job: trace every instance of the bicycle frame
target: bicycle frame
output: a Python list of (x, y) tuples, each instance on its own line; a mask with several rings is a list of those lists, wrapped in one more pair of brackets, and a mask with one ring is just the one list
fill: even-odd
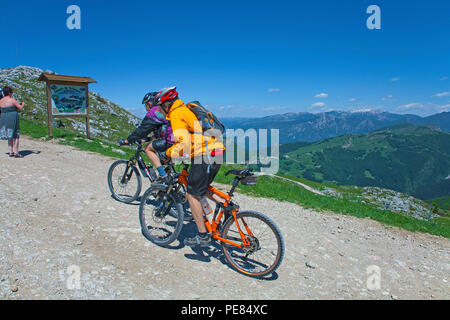
[[(151, 177), (151, 174), (147, 165), (146, 165), (141, 153), (144, 153), (144, 150), (142, 148), (142, 144), (138, 144), (138, 147), (134, 156), (129, 159), (127, 170), (124, 173), (122, 180), (125, 179), (126, 176), (129, 168), (136, 163), (141, 171), (141, 174), (145, 176), (150, 180), (150, 183), (154, 182), (153, 181)], [(132, 172), (132, 170), (130, 175), (131, 177)], [(144, 174), (145, 171), (145, 175)]]
[[(209, 185), (208, 189), (211, 193), (217, 195), (223, 199), (224, 199), (224, 203), (216, 203), (216, 208), (212, 220), (212, 224), (204, 214), (204, 222), (207, 229), (212, 235), (213, 238), (220, 241), (237, 247), (242, 248), (246, 246), (250, 246), (250, 243), (246, 236), (242, 231), (235, 214), (239, 211), (239, 208), (231, 202), (232, 194), (233, 193), (227, 194)], [(218, 229), (222, 217), (227, 209), (232, 211), (232, 215), (234, 219), (239, 232), (243, 243), (241, 244), (232, 241), (228, 239), (222, 238)], [(178, 179), (179, 182), (183, 184), (187, 189), (187, 183), (188, 173), (187, 169), (188, 165), (184, 164), (184, 167)], [(243, 219), (241, 219), (243, 223), (245, 228), (249, 235), (254, 236)], [(221, 209), (220, 213), (218, 211)]]

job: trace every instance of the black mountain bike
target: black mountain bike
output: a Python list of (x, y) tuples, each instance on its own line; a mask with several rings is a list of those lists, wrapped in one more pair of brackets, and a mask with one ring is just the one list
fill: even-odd
[[(117, 200), (124, 203), (130, 203), (138, 199), (140, 195), (142, 187), (142, 180), (141, 175), (149, 179), (151, 185), (157, 181), (157, 175), (153, 167), (146, 164), (142, 156), (144, 152), (143, 145), (152, 140), (152, 136), (147, 138), (136, 141), (135, 144), (137, 146), (135, 155), (128, 160), (122, 159), (115, 161), (110, 167), (108, 173), (108, 184), (112, 197)], [(189, 204), (187, 201), (183, 201), (182, 205), (182, 209), (184, 212), (184, 221), (189, 221), (193, 219)], [(175, 170), (172, 163), (169, 165), (164, 165), (166, 171), (169, 175)], [(187, 192), (183, 185), (178, 190), (179, 193), (183, 195)], [(173, 210), (177, 210), (174, 206)]]
[(134, 143), (137, 146), (135, 155), (128, 160), (122, 159), (115, 161), (110, 167), (108, 173), (108, 184), (112, 197), (117, 200), (124, 203), (130, 203), (136, 200), (140, 195), (142, 187), (142, 182), (141, 175), (149, 179), (150, 183), (152, 183), (157, 179), (157, 174), (151, 166), (147, 166), (142, 156), (144, 152), (143, 145), (144, 144), (152, 139), (148, 138), (139, 140)]

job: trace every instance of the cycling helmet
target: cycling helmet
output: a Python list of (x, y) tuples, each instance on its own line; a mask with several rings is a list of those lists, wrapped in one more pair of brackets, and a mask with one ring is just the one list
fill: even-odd
[(155, 103), (157, 104), (161, 104), (169, 100), (172, 100), (178, 98), (178, 92), (176, 91), (176, 87), (174, 86), (175, 87), (165, 88), (163, 89), (156, 94), (155, 99)]
[(157, 93), (158, 92), (149, 92), (151, 93), (147, 93), (144, 97), (142, 101), (142, 104), (145, 104), (149, 102), (154, 102), (152, 101)]

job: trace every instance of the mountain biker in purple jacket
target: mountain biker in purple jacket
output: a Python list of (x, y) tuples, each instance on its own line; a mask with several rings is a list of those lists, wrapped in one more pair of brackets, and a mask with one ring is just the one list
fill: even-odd
[(160, 158), (158, 154), (159, 152), (163, 153), (174, 144), (174, 138), (172, 130), (169, 122), (161, 112), (158, 106), (153, 104), (153, 99), (157, 92), (151, 92), (146, 94), (142, 102), (146, 106), (147, 113), (140, 125), (132, 134), (125, 139), (121, 140), (118, 144), (122, 145), (131, 144), (140, 139), (146, 138), (152, 131), (156, 139), (152, 141), (152, 143), (148, 144), (144, 151), (158, 172), (160, 177), (165, 177), (166, 173), (161, 164)]

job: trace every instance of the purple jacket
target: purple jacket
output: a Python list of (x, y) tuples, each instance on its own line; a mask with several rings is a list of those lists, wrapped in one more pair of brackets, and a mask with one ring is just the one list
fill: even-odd
[(148, 111), (141, 124), (127, 139), (131, 143), (139, 139), (144, 138), (153, 132), (158, 139), (164, 139), (169, 145), (173, 145), (174, 139), (172, 129), (169, 122), (161, 112), (158, 106), (154, 106)]

